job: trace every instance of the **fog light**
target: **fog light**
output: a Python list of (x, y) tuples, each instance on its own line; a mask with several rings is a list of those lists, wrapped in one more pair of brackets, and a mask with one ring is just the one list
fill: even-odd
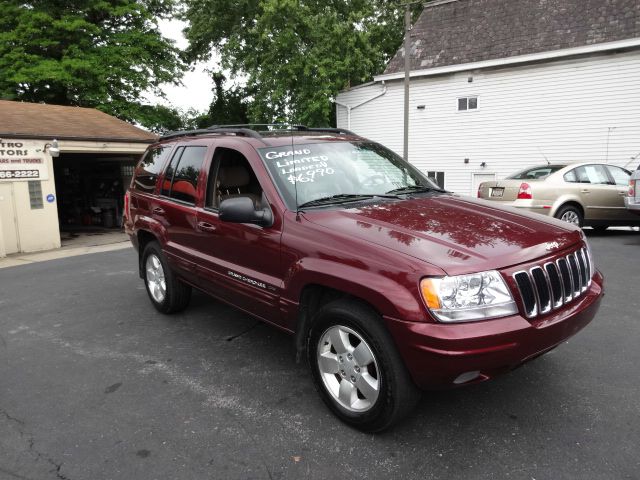
[(477, 371), (469, 371), (471, 372), (466, 372), (460, 375), (455, 379), (453, 383), (457, 385), (466, 383), (471, 381), (479, 377), (481, 372)]

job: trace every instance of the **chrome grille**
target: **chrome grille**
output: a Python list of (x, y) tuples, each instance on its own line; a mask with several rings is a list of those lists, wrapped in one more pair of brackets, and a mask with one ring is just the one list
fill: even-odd
[(556, 309), (578, 297), (588, 289), (591, 284), (592, 268), (589, 255), (586, 248), (582, 248), (553, 262), (548, 262), (541, 266), (535, 266), (526, 271), (517, 271), (513, 276), (519, 291), (527, 318), (532, 318)]

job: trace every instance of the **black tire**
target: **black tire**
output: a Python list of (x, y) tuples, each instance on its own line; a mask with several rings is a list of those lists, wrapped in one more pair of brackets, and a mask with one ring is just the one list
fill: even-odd
[[(162, 313), (167, 314), (175, 313), (184, 310), (188, 305), (191, 298), (192, 288), (179, 280), (171, 270), (162, 252), (160, 245), (156, 241), (151, 241), (145, 247), (142, 256), (142, 265), (143, 277), (148, 295), (155, 308)], [(164, 275), (165, 293), (162, 300), (155, 299), (153, 294), (150, 279), (147, 278), (148, 274), (146, 265), (152, 255), (160, 262)]]
[(595, 225), (597, 226), (592, 226), (592, 229), (597, 233), (603, 233), (608, 229), (609, 225)]
[[(580, 209), (572, 205), (565, 205), (560, 208), (555, 214), (555, 218), (562, 220), (580, 227), (582, 228), (584, 221), (584, 217)], [(575, 221), (571, 220), (575, 219)]]
[[(397, 423), (412, 410), (420, 398), (420, 392), (413, 382), (380, 316), (368, 306), (355, 301), (337, 300), (321, 308), (314, 317), (307, 341), (307, 355), (314, 383), (323, 400), (333, 413), (344, 422), (360, 430), (368, 432), (378, 432), (388, 428)], [(319, 349), (328, 347), (324, 340), (334, 328), (345, 328), (355, 333), (347, 335), (356, 342), (360, 336), (372, 354), (376, 369), (372, 369), (373, 361), (368, 367), (362, 367), (362, 376), (370, 373), (376, 377), (378, 388), (377, 396), (366, 411), (351, 411), (340, 403), (339, 399), (335, 397), (323, 379), (341, 385), (345, 381), (351, 387), (343, 369), (334, 374), (321, 371), (319, 363)], [(367, 402), (366, 398), (356, 386), (358, 382), (351, 376), (353, 387), (357, 389), (357, 402)], [(336, 350), (330, 350), (325, 354), (335, 355), (340, 358)], [(347, 368), (342, 364), (338, 364), (338, 368)], [(319, 345), (322, 339), (323, 346)]]

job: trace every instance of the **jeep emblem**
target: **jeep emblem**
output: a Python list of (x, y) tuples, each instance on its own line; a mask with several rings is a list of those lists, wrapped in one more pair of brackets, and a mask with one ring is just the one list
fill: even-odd
[(555, 242), (547, 242), (546, 245), (546, 250), (549, 251), (556, 249), (560, 247), (560, 245), (558, 242), (554, 241)]

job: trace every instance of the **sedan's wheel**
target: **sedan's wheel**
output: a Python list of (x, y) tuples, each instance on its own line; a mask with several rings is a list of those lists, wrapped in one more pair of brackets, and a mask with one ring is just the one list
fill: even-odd
[(370, 432), (383, 430), (396, 423), (411, 411), (420, 396), (380, 316), (368, 306), (357, 301), (339, 300), (323, 306), (314, 317), (307, 343), (307, 353), (315, 385), (328, 407), (342, 420), (359, 429)]
[(568, 206), (561, 207), (556, 214), (556, 218), (579, 227), (582, 227), (583, 223), (583, 215), (579, 209), (571, 205), (566, 205)]
[(380, 390), (380, 382), (377, 362), (371, 349), (364, 339), (355, 331), (345, 326), (340, 325), (331, 327), (325, 331), (320, 340), (317, 350), (317, 362), (325, 387), (337, 403), (347, 410), (355, 412), (364, 412), (370, 410), (375, 404), (378, 398)]
[(160, 245), (156, 242), (151, 242), (146, 245), (142, 255), (142, 263), (144, 280), (149, 297), (156, 309), (163, 313), (174, 313), (185, 309), (189, 305), (191, 294), (191, 287), (181, 282), (173, 273), (167, 263), (162, 253)]

